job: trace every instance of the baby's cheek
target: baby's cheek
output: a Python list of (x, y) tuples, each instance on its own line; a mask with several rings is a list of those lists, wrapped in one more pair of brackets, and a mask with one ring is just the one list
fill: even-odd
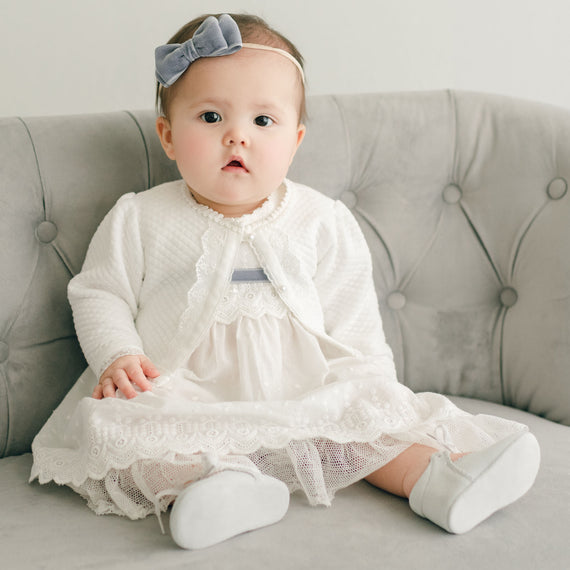
[(293, 157), (295, 148), (290, 144), (284, 142), (269, 149), (266, 149), (264, 160), (265, 164), (271, 168), (278, 176), (287, 174), (287, 172)]
[(179, 151), (183, 153), (187, 157), (204, 156), (208, 154), (208, 146), (203, 139), (193, 136), (181, 136), (178, 140), (176, 145)]

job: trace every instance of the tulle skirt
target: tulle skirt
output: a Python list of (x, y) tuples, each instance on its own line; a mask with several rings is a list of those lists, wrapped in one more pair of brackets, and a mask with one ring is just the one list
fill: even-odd
[(99, 514), (114, 513), (135, 519), (165, 510), (186, 485), (220, 470), (231, 469), (255, 473), (260, 471), (284, 481), (292, 492), (302, 490), (311, 504), (330, 505), (336, 492), (379, 469), (414, 443), (452, 451), (475, 451), (526, 427), (497, 417), (464, 413), (445, 397), (434, 393), (415, 394), (396, 381), (391, 356), (360, 357), (327, 337), (318, 337), (308, 332), (292, 315), (279, 318), (266, 315), (261, 318), (240, 317), (229, 324), (215, 323), (183, 369), (156, 379), (152, 391), (141, 393), (129, 401), (121, 397), (96, 400), (89, 397), (97, 380), (88, 368), (36, 437), (32, 447), (34, 459), (31, 479), (68, 485), (87, 499), (89, 506)]

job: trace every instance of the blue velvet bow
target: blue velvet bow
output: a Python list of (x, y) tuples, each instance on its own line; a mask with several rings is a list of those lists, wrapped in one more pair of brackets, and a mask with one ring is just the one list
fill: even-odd
[(213, 15), (206, 18), (196, 31), (192, 38), (182, 44), (168, 44), (157, 47), (155, 51), (156, 78), (163, 87), (169, 87), (180, 77), (195, 60), (204, 57), (214, 57), (232, 54), (242, 48), (242, 41), (239, 29), (235, 21), (227, 14), (223, 14), (218, 20)]

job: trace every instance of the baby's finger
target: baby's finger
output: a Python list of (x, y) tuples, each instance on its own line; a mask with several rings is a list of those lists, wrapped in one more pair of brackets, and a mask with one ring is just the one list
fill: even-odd
[(152, 385), (148, 380), (140, 365), (137, 364), (129, 367), (126, 371), (127, 375), (131, 382), (132, 382), (138, 386), (144, 391), (150, 390), (152, 389)]
[(142, 370), (146, 376), (150, 378), (155, 378), (161, 374), (151, 361), (146, 357), (141, 357), (141, 366)]
[(136, 397), (136, 392), (134, 389), (126, 371), (121, 368), (114, 373), (113, 377), (113, 381), (116, 387), (123, 393), (126, 398), (130, 399)]
[(116, 397), (116, 391), (117, 387), (112, 377), (108, 376), (100, 379), (100, 384), (103, 398), (110, 397)]
[(103, 391), (102, 386), (99, 382), (95, 387), (92, 393), (92, 398), (97, 399), (102, 399), (103, 397)]

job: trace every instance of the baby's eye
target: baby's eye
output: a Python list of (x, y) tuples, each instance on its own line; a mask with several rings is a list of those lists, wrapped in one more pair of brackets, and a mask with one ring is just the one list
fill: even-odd
[(254, 123), (258, 126), (265, 127), (269, 126), (273, 124), (273, 120), (269, 117), (264, 115), (260, 115), (262, 116), (259, 116), (254, 119)]
[(209, 123), (214, 123), (219, 122), (223, 119), (222, 118), (218, 113), (211, 111), (210, 111), (203, 113), (200, 117), (204, 122)]

